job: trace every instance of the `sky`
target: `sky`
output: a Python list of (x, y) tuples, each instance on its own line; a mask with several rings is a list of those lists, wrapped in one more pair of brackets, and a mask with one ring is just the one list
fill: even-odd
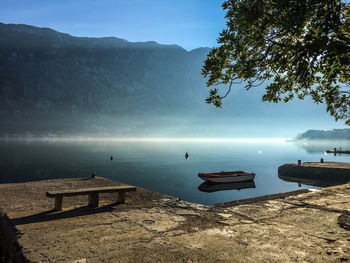
[(188, 50), (200, 47), (214, 47), (219, 34), (225, 26), (225, 13), (221, 6), (224, 1), (220, 0), (73, 0), (1, 0), (0, 17), (0, 22), (4, 23), (25, 24), (41, 27), (46, 27), (75, 36), (98, 37), (112, 36), (125, 39), (132, 42), (155, 41), (162, 44), (176, 44)]

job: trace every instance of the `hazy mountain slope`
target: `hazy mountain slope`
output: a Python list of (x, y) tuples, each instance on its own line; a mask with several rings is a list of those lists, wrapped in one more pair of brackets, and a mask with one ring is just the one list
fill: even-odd
[(204, 81), (198, 78), (202, 62), (209, 49), (200, 49), (189, 52), (177, 46), (170, 46), (160, 45), (154, 42), (138, 43), (131, 43), (121, 39), (113, 38), (77, 38), (48, 29), (43, 29), (22, 25), (8, 25), (0, 24), (0, 107), (2, 118), (9, 119), (42, 120), (58, 118), (75, 120), (74, 115), (87, 114), (93, 114), (101, 117), (112, 116), (119, 120), (132, 119), (139, 115), (146, 116), (177, 114), (184, 114), (187, 108), (199, 101), (192, 88), (200, 88)]
[(259, 102), (263, 89), (257, 89), (248, 92), (242, 89), (234, 89), (224, 103), (224, 109), (220, 110), (203, 103), (208, 91), (205, 87), (205, 82), (200, 73), (209, 48), (199, 48), (189, 52), (176, 45), (161, 45), (155, 42), (133, 43), (117, 38), (93, 38), (75, 37), (49, 29), (24, 25), (0, 24), (0, 115), (1, 133), (28, 132), (79, 133), (83, 134), (101, 132), (129, 136), (151, 135), (188, 136), (211, 136), (216, 135), (229, 137), (243, 135), (248, 136), (251, 131), (271, 134), (271, 126), (275, 125), (274, 130), (285, 129), (289, 126), (301, 125), (300, 129), (311, 128), (307, 126), (325, 119), (325, 125), (333, 123), (324, 111), (324, 107), (315, 107), (311, 102), (303, 103), (295, 102), (285, 105), (277, 105)]
[(350, 130), (349, 128), (347, 129), (342, 129), (322, 130), (309, 130), (298, 135), (295, 139), (296, 140), (350, 140)]

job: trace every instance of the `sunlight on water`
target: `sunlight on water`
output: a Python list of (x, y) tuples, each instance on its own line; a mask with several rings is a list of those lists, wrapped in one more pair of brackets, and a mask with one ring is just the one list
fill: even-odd
[[(318, 143), (290, 142), (280, 138), (127, 138), (99, 138), (73, 137), (35, 138), (28, 138), (0, 140), (0, 183), (32, 181), (59, 178), (84, 178), (89, 177), (93, 171), (99, 176), (162, 193), (178, 197), (184, 200), (204, 204), (212, 204), (307, 188), (321, 187), (340, 183), (334, 180), (328, 181), (314, 180), (314, 178), (288, 178), (284, 176), (282, 180), (278, 175), (278, 167), (286, 163), (296, 163), (299, 159), (303, 162), (319, 162), (322, 157), (326, 161), (350, 162), (350, 155), (330, 154), (324, 155), (324, 150), (336, 148), (350, 149), (350, 143), (337, 141)], [(205, 183), (197, 176), (199, 172), (238, 171), (257, 172), (254, 182), (247, 182), (219, 185), (212, 185)], [(186, 151), (190, 157), (186, 159)]]
[(14, 138), (2, 138), (2, 140), (37, 141), (78, 141), (76, 142), (83, 141), (94, 141), (99, 142), (97, 141), (106, 142), (110, 141), (121, 142), (194, 142), (226, 142), (249, 143), (279, 143), (284, 142), (288, 139), (284, 138), (144, 138), (140, 137), (130, 138), (103, 137), (102, 137), (18, 137)]

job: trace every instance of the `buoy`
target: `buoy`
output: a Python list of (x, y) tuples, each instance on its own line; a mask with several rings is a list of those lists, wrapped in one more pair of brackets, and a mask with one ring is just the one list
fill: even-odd
[(111, 161), (115, 159), (114, 158), (112, 155), (110, 158)]
[(189, 159), (189, 156), (188, 152), (186, 152), (185, 157), (186, 160)]

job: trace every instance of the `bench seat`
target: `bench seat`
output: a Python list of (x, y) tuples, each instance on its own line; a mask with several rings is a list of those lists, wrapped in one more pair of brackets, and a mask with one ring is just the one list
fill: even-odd
[(54, 209), (58, 211), (62, 210), (63, 196), (68, 196), (89, 195), (89, 205), (94, 207), (98, 207), (99, 197), (99, 193), (109, 193), (118, 192), (118, 202), (123, 203), (125, 202), (125, 193), (131, 191), (136, 191), (136, 187), (130, 186), (109, 186), (105, 187), (95, 187), (91, 188), (71, 189), (55, 191), (50, 191), (46, 192), (46, 196), (51, 198), (55, 198), (55, 205)]

